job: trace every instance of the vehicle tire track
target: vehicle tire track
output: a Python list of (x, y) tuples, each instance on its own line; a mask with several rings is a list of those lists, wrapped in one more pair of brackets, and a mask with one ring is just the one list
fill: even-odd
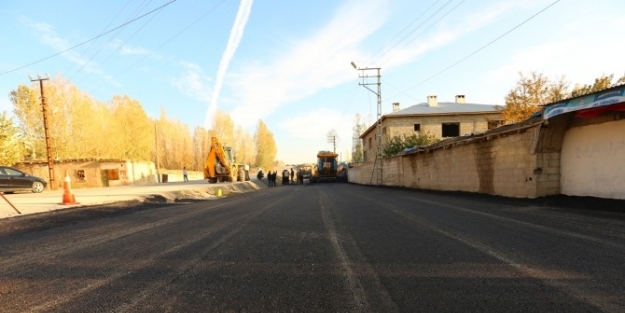
[[(321, 212), (323, 223), (327, 231), (333, 249), (340, 263), (342, 275), (346, 277), (345, 283), (347, 291), (352, 295), (354, 304), (354, 312), (398, 312), (399, 309), (393, 301), (385, 288), (382, 284), (374, 268), (366, 261), (366, 257), (361, 252), (355, 239), (346, 231), (340, 220), (333, 216), (331, 205), (327, 195), (319, 188), (319, 205)], [(373, 306), (365, 288), (361, 277), (370, 277), (372, 286), (369, 291), (374, 299), (377, 300)], [(349, 251), (354, 255), (350, 258), (345, 248), (345, 244), (350, 247)], [(357, 264), (353, 263), (351, 259), (362, 260)]]
[[(448, 238), (464, 244), (472, 248), (492, 257), (513, 268), (523, 275), (537, 280), (548, 286), (561, 291), (580, 302), (589, 304), (605, 312), (622, 312), (623, 308), (613, 302), (610, 296), (601, 294), (592, 290), (580, 288), (568, 282), (568, 280), (553, 276), (547, 271), (516, 261), (511, 257), (501, 252), (496, 250), (487, 244), (461, 235), (449, 228), (439, 223), (424, 218), (408, 212), (406, 210), (375, 198), (365, 196), (363, 200), (394, 213), (418, 225), (423, 228)], [(426, 203), (438, 206), (449, 207), (449, 205), (442, 204), (438, 202), (430, 201), (422, 201)], [(472, 211), (474, 213), (484, 216), (497, 219), (500, 216), (493, 216), (490, 214)], [(535, 226), (526, 222), (516, 221), (522, 225), (530, 227)], [(578, 238), (585, 239), (585, 236), (581, 235), (571, 234), (573, 238)], [(551, 230), (560, 235), (570, 233), (557, 230)], [(467, 211), (472, 210), (455, 206), (451, 208)], [(544, 226), (536, 226), (548, 231), (550, 229)], [(362, 194), (353, 195), (363, 198)]]

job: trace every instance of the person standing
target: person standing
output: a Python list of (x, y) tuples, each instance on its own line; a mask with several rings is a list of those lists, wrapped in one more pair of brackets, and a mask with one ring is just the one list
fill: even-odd
[(186, 167), (183, 167), (183, 178), (184, 182), (188, 182), (189, 181), (188, 178), (188, 173)]
[(284, 169), (282, 173), (282, 185), (288, 185), (289, 183), (289, 171), (286, 169)]
[(294, 184), (295, 183), (294, 178), (294, 170), (295, 169), (291, 168), (290, 173), (290, 180), (291, 184)]
[(249, 166), (250, 165), (246, 164), (244, 166), (245, 177), (244, 180), (247, 181), (251, 180), (250, 179), (249, 174)]

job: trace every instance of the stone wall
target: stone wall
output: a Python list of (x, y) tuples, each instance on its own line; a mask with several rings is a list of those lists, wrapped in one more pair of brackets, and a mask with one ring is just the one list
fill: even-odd
[[(383, 185), (396, 186), (431, 190), (476, 192), (513, 197), (525, 197), (532, 198), (544, 195), (557, 193), (557, 188), (550, 189), (549, 175), (559, 175), (559, 168), (554, 160), (559, 158), (559, 153), (537, 153), (536, 148), (541, 128), (539, 124), (521, 128), (508, 133), (462, 139), (433, 146), (428, 150), (384, 159), (382, 163), (383, 169)], [(373, 170), (373, 162), (368, 162), (349, 170), (349, 181), (361, 184), (370, 184)], [(540, 190), (545, 187), (549, 190)]]
[[(481, 135), (460, 137), (438, 143), (413, 153), (387, 158), (382, 160), (383, 185), (433, 190), (474, 192), (512, 197), (533, 198), (560, 194), (618, 199), (625, 199), (625, 166), (623, 162), (625, 156), (625, 112), (609, 112), (593, 118), (577, 118), (573, 113), (556, 116), (545, 122), (538, 118), (519, 124), (504, 126)], [(360, 184), (376, 184), (376, 180), (371, 178), (374, 162), (367, 162), (348, 171), (348, 181)]]

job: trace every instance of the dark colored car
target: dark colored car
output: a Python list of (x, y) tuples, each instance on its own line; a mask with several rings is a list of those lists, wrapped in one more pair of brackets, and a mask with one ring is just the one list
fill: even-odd
[(5, 192), (11, 192), (29, 190), (35, 193), (39, 193), (43, 191), (47, 186), (47, 182), (43, 179), (39, 177), (29, 175), (17, 169), (10, 167), (4, 166), (0, 166), (0, 191)]

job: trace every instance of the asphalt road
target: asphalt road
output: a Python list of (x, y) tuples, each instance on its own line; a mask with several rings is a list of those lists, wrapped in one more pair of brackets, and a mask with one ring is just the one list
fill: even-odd
[(319, 184), (307, 186), (281, 186), (219, 199), (173, 204), (147, 204), (133, 208), (110, 206), (59, 211), (0, 221), (0, 311), (5, 312), (625, 312), (625, 216), (621, 213), (547, 206), (534, 201), (360, 186), (348, 184)]

